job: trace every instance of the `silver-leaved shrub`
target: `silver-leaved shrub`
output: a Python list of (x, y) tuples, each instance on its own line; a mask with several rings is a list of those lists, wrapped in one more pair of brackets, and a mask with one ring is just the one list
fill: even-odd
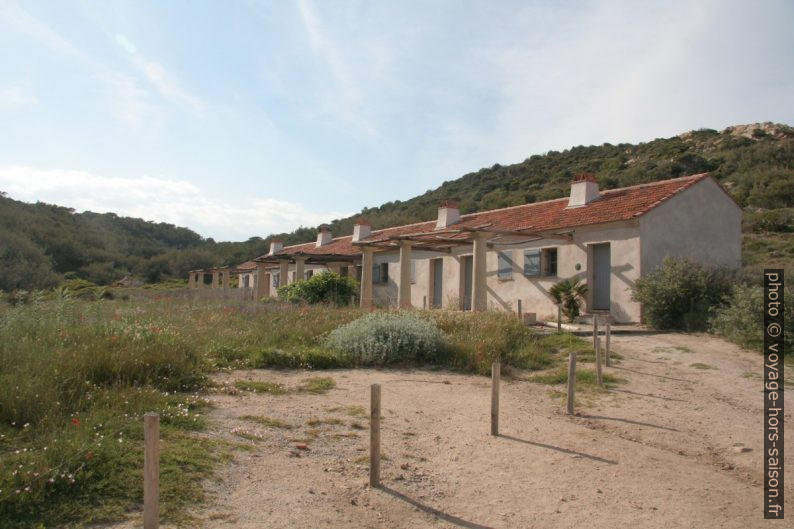
[(380, 365), (392, 363), (423, 361), (431, 362), (443, 352), (446, 346), (444, 335), (433, 323), (408, 312), (373, 312), (336, 329), (329, 334), (326, 343), (328, 348), (350, 356), (359, 365)]

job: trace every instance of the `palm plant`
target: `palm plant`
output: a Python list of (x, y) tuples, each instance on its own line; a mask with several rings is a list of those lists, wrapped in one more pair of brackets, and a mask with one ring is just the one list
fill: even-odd
[(549, 293), (558, 305), (561, 305), (561, 310), (569, 322), (573, 322), (576, 317), (580, 314), (580, 310), (587, 292), (587, 285), (579, 279), (566, 279), (556, 283), (550, 288)]

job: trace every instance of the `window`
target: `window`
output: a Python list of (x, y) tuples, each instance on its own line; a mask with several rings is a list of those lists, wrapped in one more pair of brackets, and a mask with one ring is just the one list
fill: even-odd
[(379, 281), (376, 281), (383, 284), (388, 283), (389, 276), (388, 273), (388, 263), (384, 262), (379, 264)]
[(512, 272), (513, 262), (511, 252), (498, 252), (498, 279), (505, 280), (512, 279)]
[(557, 276), (557, 248), (546, 248), (542, 249), (532, 249), (524, 251), (524, 275), (528, 277), (541, 277), (539, 276), (553, 277)]
[(247, 274), (243, 276), (243, 288), (248, 288), (249, 286), (249, 277), (251, 277)]
[(280, 285), (280, 273), (274, 273), (271, 275), (272, 281), (272, 286), (277, 289)]
[(416, 261), (412, 259), (410, 263), (410, 283), (415, 285), (416, 281)]
[(388, 263), (381, 263), (373, 265), (373, 284), (383, 284), (388, 283)]
[(544, 266), (544, 275), (557, 277), (557, 248), (549, 248), (543, 250), (542, 254)]
[(310, 280), (313, 276), (314, 272), (313, 270), (309, 270), (304, 273), (304, 279), (308, 280), (309, 278)]

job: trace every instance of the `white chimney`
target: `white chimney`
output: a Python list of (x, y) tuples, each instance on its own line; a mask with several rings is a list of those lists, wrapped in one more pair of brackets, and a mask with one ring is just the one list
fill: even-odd
[(441, 203), (438, 209), (438, 217), (436, 229), (446, 228), (456, 223), (460, 220), (460, 214), (458, 202), (448, 200)]
[(319, 226), (317, 238), (316, 243), (316, 247), (320, 247), (329, 244), (332, 240), (332, 235), (329, 226), (324, 224)]
[(352, 242), (358, 242), (370, 236), (371, 232), (371, 225), (366, 220), (360, 219), (354, 225), (353, 231)]
[(580, 173), (575, 176), (571, 186), (571, 191), (569, 199), (568, 207), (581, 207), (599, 198), (599, 191), (597, 179), (593, 173)]
[(280, 239), (275, 239), (271, 241), (270, 246), (270, 250), (269, 255), (273, 255), (283, 249), (283, 243)]

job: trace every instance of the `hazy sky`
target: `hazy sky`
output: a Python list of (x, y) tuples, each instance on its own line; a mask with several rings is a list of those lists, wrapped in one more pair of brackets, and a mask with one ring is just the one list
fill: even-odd
[(651, 140), (692, 129), (762, 121), (794, 123), (794, 6), (790, 0), (650, 2), (364, 1), (55, 1), (0, 0), (0, 189), (23, 201), (43, 200), (84, 210), (106, 211), (183, 225), (220, 240), (236, 240), (316, 224), (392, 200), (406, 199), (481, 167), (520, 161), (533, 154), (583, 144)]

